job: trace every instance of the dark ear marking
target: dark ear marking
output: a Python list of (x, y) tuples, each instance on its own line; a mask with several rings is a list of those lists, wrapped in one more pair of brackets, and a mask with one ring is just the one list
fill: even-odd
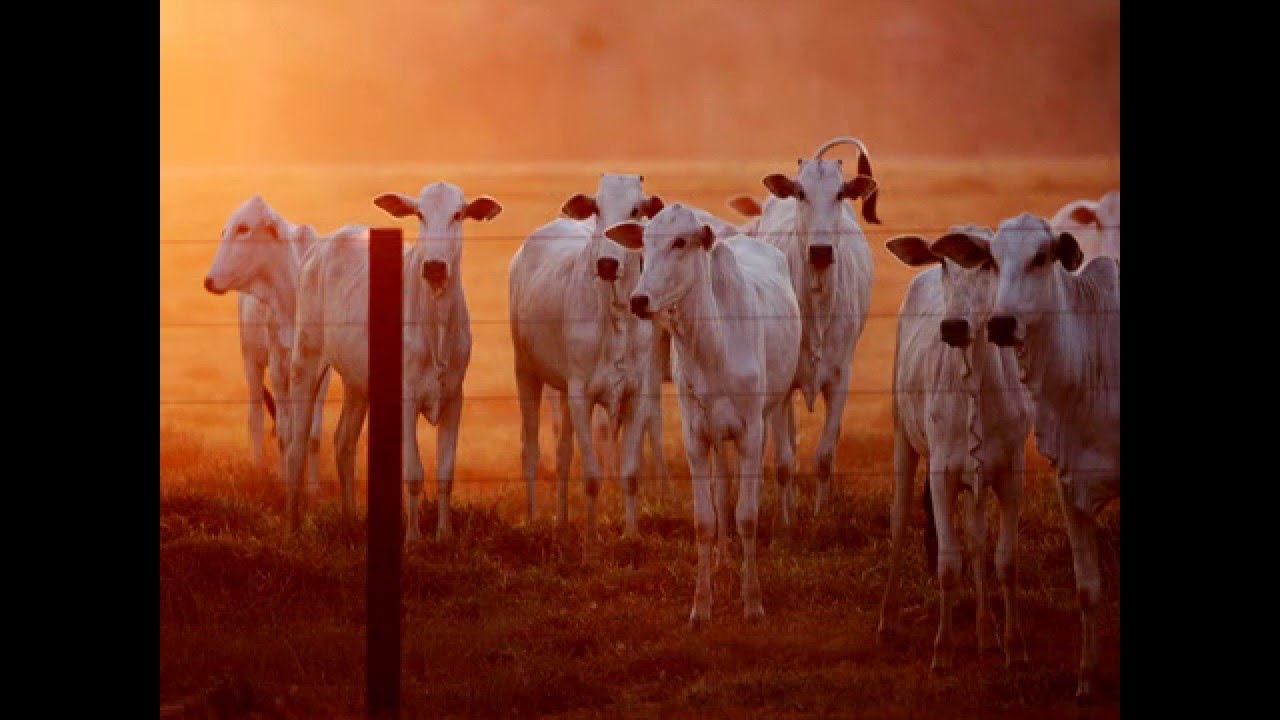
[(591, 217), (597, 213), (598, 209), (595, 198), (581, 193), (577, 193), (564, 202), (561, 210), (564, 215), (576, 220), (584, 220)]
[(939, 262), (941, 258), (933, 253), (927, 240), (918, 235), (901, 235), (890, 239), (886, 243), (886, 248), (896, 257), (908, 266), (917, 267)]
[(1079, 268), (1083, 260), (1083, 254), (1075, 238), (1068, 232), (1063, 232), (1054, 239), (1052, 251), (1057, 260), (1069, 271), (1074, 272)]
[(715, 236), (709, 225), (703, 224), (699, 230), (698, 241), (704, 250), (709, 250), (714, 242)]

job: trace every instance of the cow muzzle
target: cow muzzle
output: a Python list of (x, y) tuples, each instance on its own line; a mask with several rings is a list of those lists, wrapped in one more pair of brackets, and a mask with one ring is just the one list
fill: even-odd
[(204, 289), (208, 292), (215, 295), (221, 295), (225, 294), (226, 290), (222, 288), (218, 288), (211, 276), (207, 276), (204, 278), (203, 285)]
[(423, 268), (423, 276), (432, 287), (436, 289), (440, 289), (448, 279), (448, 268), (446, 262), (435, 260), (425, 261)]
[(630, 302), (630, 307), (633, 314), (642, 319), (649, 319), (652, 315), (649, 305), (650, 300), (648, 295), (633, 295)]
[(597, 274), (600, 279), (611, 283), (616, 281), (618, 277), (619, 263), (617, 259), (606, 257), (602, 257), (597, 260)]
[(940, 332), (942, 341), (953, 348), (967, 348), (971, 342), (970, 327), (968, 321), (964, 319), (947, 319), (940, 322)]
[(991, 342), (1001, 347), (1011, 347), (1019, 344), (1016, 336), (1017, 322), (1015, 317), (1008, 315), (998, 315), (989, 319), (987, 327), (988, 337)]
[(817, 270), (824, 270), (832, 264), (834, 260), (834, 248), (830, 245), (811, 245), (809, 248), (809, 262)]

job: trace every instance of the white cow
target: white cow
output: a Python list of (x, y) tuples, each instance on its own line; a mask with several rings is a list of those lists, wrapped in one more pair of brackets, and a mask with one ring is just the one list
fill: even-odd
[(596, 505), (602, 474), (591, 431), (591, 416), (595, 405), (603, 406), (614, 434), (620, 434), (621, 478), (624, 493), (626, 533), (638, 534), (635, 500), (641, 433), (647, 431), (660, 438), (659, 365), (652, 361), (653, 327), (629, 314), (626, 301), (639, 276), (641, 258), (605, 238), (602, 231), (612, 222), (651, 217), (662, 208), (662, 199), (643, 192), (641, 175), (601, 175), (596, 196), (577, 194), (567, 200), (561, 210), (567, 215), (533, 231), (515, 254), (509, 266), (509, 305), (516, 380), (521, 411), (522, 470), (527, 486), (529, 522), (534, 521), (540, 399), (545, 385), (562, 394), (561, 424), (574, 432), (562, 432), (557, 443), (557, 472), (560, 486), (557, 524), (567, 520), (567, 484), (573, 437), (578, 439), (587, 498), (587, 538), (596, 535)]
[(1005, 653), (1008, 666), (1027, 662), (1016, 602), (1016, 530), (1025, 477), (1024, 449), (1032, 418), (1031, 397), (1019, 384), (1015, 352), (988, 344), (981, 337), (994, 302), (998, 279), (992, 263), (968, 270), (941, 256), (941, 249), (961, 239), (986, 248), (993, 237), (989, 228), (954, 226), (932, 245), (919, 236), (898, 236), (887, 242), (887, 248), (904, 263), (914, 267), (939, 265), (916, 276), (908, 288), (899, 312), (893, 385), (895, 491), (891, 517), (892, 547), (889, 577), (881, 608), (879, 635), (883, 642), (897, 629), (896, 594), (903, 542), (917, 464), (922, 455), (926, 460), (925, 508), (936, 521), (940, 611), (932, 668), (939, 671), (951, 667), (953, 655), (952, 608), (962, 565), (951, 511), (962, 490), (967, 502), (977, 600), (977, 624), (979, 652), (991, 646), (992, 630), (985, 589), (986, 491), (992, 489), (1000, 503), (1000, 529), (995, 565), (1005, 602)]
[(1063, 206), (1049, 222), (1054, 234), (1070, 233), (1075, 239), (1083, 255), (1082, 267), (1095, 257), (1105, 255), (1120, 260), (1120, 192), (1116, 190), (1105, 193), (1099, 201), (1083, 200), (1073, 201)]
[[(406, 543), (420, 539), (419, 508), (423, 477), (415, 423), (419, 413), (437, 428), (438, 540), (452, 537), (450, 499), (463, 394), (461, 389), (471, 354), (470, 319), (461, 279), (463, 220), (490, 221), (502, 211), (500, 203), (484, 195), (468, 202), (459, 188), (443, 181), (424, 186), (417, 199), (396, 192), (376, 196), (374, 204), (395, 217), (417, 216), (419, 223), (418, 237), (403, 258), (404, 340), (402, 437), (408, 508)], [(367, 227), (348, 225), (329, 237), (303, 264), (298, 293), (298, 327), (290, 370), (292, 401), (301, 405), (313, 400), (318, 377), (331, 366), (344, 380), (343, 406), (334, 438), (344, 513), (354, 510), (354, 468), (356, 445), (367, 410), (369, 385), (368, 356), (369, 249)], [(296, 529), (301, 519), (302, 493), (298, 492), (298, 463), (307, 438), (303, 427), (290, 438), (288, 456), (290, 526)]]
[[(795, 180), (778, 173), (765, 176), (763, 183), (777, 199), (759, 219), (758, 237), (780, 249), (788, 259), (792, 285), (803, 316), (804, 330), (793, 387), (800, 390), (811, 413), (818, 393), (823, 395), (826, 415), (816, 454), (817, 488), (814, 513), (820, 513), (828, 498), (835, 453), (850, 382), (854, 348), (863, 330), (869, 306), (872, 283), (872, 260), (866, 239), (846, 200), (863, 199), (863, 216), (868, 222), (879, 223), (875, 210), (878, 191), (864, 145), (854, 138), (836, 138), (825, 143), (811, 159), (801, 159)], [(822, 156), (829, 148), (845, 143), (856, 145), (860, 151), (858, 175), (849, 181), (844, 180), (841, 160), (825, 160)], [(786, 488), (786, 505), (794, 505), (794, 488)], [(791, 510), (784, 505), (783, 526), (790, 526)]]
[(1083, 256), (1074, 238), (1068, 233), (1055, 234), (1044, 219), (1025, 213), (1002, 223), (990, 247), (962, 239), (941, 250), (947, 257), (969, 268), (992, 262), (998, 270), (999, 284), (987, 330), (989, 340), (999, 346), (1016, 348), (1021, 378), (1034, 397), (1036, 449), (1050, 460), (1059, 477), (1056, 485), (1070, 540), (1082, 623), (1083, 647), (1077, 696), (1087, 697), (1094, 693), (1098, 663), (1097, 613), (1101, 596), (1095, 516), (1120, 493), (1120, 262), (1108, 256), (1096, 257), (1076, 273)]
[[(252, 453), (255, 462), (263, 461), (263, 403), (275, 421), (282, 477), (284, 477), (285, 443), (291, 415), (287, 401), (278, 408), (263, 381), (264, 371), (270, 371), (272, 385), (283, 400), (288, 400), (288, 370), (295, 325), (295, 303), (298, 271), (303, 259), (315, 244), (317, 237), (311, 226), (288, 223), (259, 196), (254, 195), (233, 212), (225, 227), (212, 265), (204, 280), (204, 287), (210, 293), (221, 295), (230, 290), (239, 291), (238, 312), (241, 350), (245, 374), (249, 390), (249, 429)], [(323, 409), (329, 378), (326, 373), (311, 415), (313, 442), (309, 445), (307, 461), (309, 484), (313, 492), (318, 488), (318, 470), (319, 434), (322, 428)]]
[[(716, 507), (711, 496), (712, 472), (721, 486), (729, 483), (728, 445), (736, 445), (739, 486), (736, 519), (743, 546), (742, 591), (746, 619), (761, 620), (764, 614), (756, 565), (756, 538), (766, 421), (775, 427), (778, 475), (790, 476), (794, 451), (787, 428), (786, 402), (794, 376), (802, 327), (797, 303), (789, 281), (786, 258), (776, 249), (743, 235), (717, 241), (711, 227), (699, 221), (697, 215), (679, 203), (662, 210), (645, 228), (632, 221), (609, 228), (607, 236), (628, 248), (643, 249), (646, 265), (630, 301), (633, 314), (650, 319), (672, 335), (676, 352), (672, 376), (679, 393), (684, 444), (691, 473), (699, 568), (690, 623), (696, 628), (711, 619), (711, 550), (717, 534)], [(726, 532), (720, 537), (721, 557), (728, 557)], [(727, 506), (720, 504), (721, 515), (727, 515)]]

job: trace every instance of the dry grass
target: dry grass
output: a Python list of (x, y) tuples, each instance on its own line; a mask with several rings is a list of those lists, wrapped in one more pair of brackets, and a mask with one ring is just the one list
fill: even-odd
[[(491, 193), (506, 206), (494, 224), (469, 226), (463, 277), (475, 325), (455, 494), (456, 544), (425, 543), (410, 550), (405, 567), (405, 704), (411, 716), (466, 715), (843, 714), (878, 717), (1071, 714), (1079, 640), (1069, 549), (1041, 457), (1029, 452), (1032, 476), (1020, 530), (1023, 599), (1032, 670), (1011, 676), (996, 655), (976, 657), (971, 593), (957, 607), (958, 671), (940, 678), (927, 673), (937, 615), (936, 584), (924, 575), (919, 509), (913, 518), (902, 601), (909, 630), (904, 647), (876, 649), (873, 631), (886, 572), (891, 459), (889, 388), (895, 313), (911, 272), (886, 253), (882, 241), (897, 233), (970, 221), (991, 224), (1025, 209), (1048, 215), (1071, 198), (1095, 197), (1118, 184), (1118, 161), (962, 163), (877, 162), (886, 225), (869, 227), (875, 268), (872, 317), (855, 356), (855, 376), (837, 459), (840, 493), (831, 516), (815, 524), (806, 516), (791, 538), (774, 536), (772, 482), (765, 483), (760, 570), (768, 622), (758, 629), (742, 622), (736, 567), (724, 567), (715, 580), (714, 626), (692, 635), (684, 622), (692, 600), (694, 552), (688, 486), (674, 398), (666, 398), (664, 453), (677, 494), (664, 500), (642, 483), (641, 540), (621, 540), (621, 502), (612, 483), (603, 492), (601, 556), (584, 562), (580, 525), (560, 533), (544, 523), (523, 527), (516, 410), (505, 299), (506, 266), (522, 235), (554, 215), (566, 195), (592, 189), (598, 170), (645, 172), (647, 187), (667, 198), (718, 210), (731, 193), (760, 193), (759, 177), (788, 163), (769, 166), (566, 167), (555, 170), (450, 167), (447, 177), (470, 194)], [(286, 537), (281, 524), (283, 495), (274, 472), (249, 465), (233, 299), (210, 297), (199, 288), (227, 213), (255, 191), (293, 220), (306, 220), (325, 233), (347, 222), (390, 223), (369, 202), (381, 190), (413, 191), (441, 174), (436, 167), (369, 171), (300, 171), (257, 176), (162, 177), (160, 269), (160, 468), (161, 706), (173, 717), (332, 717), (358, 713), (363, 695), (363, 526), (340, 518), (329, 442), (338, 407), (327, 415), (321, 492), (300, 538)], [(1094, 712), (1118, 714), (1118, 506), (1103, 517), (1103, 705)], [(801, 470), (809, 468), (822, 417), (799, 412)], [(539, 487), (539, 517), (551, 518), (553, 487), (545, 475)], [(434, 455), (434, 431), (420, 422), (424, 455)], [(580, 485), (575, 482), (570, 515), (582, 517)], [(434, 531), (435, 507), (427, 507), (423, 531)], [(812, 484), (801, 482), (802, 503), (811, 500)]]

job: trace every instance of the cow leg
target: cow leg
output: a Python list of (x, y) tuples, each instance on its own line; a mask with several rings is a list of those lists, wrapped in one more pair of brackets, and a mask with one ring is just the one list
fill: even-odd
[(622, 408), (622, 431), (620, 440), (621, 462), (620, 480), (624, 496), (625, 512), (625, 535), (629, 537), (639, 536), (636, 504), (637, 480), (641, 463), (642, 447), (642, 437), (648, 422), (646, 400), (642, 395), (637, 395), (624, 402)]
[[(659, 496), (665, 499), (670, 496), (671, 489), (668, 471), (665, 461), (661, 442), (662, 432), (662, 417), (663, 413), (661, 398), (663, 369), (661, 357), (654, 357), (647, 368), (646, 382), (642, 391), (641, 402), (644, 428), (649, 440), (651, 461), (654, 470), (649, 476), (656, 476), (659, 481)], [(654, 353), (660, 353), (664, 349), (660, 330), (655, 330)], [(665, 348), (669, 353), (669, 339)]]
[(597, 501), (601, 483), (601, 470), (593, 440), (593, 434), (591, 424), (592, 404), (581, 381), (568, 385), (566, 401), (569, 406), (573, 433), (577, 436), (584, 478), (584, 483), (587, 499), (587, 519), (586, 538), (589, 543), (595, 539), (597, 528)]
[[(789, 396), (786, 402), (786, 414), (787, 430), (793, 455), (798, 454), (798, 447), (797, 434), (795, 422), (795, 413), (794, 404)], [(797, 505), (796, 497), (797, 495), (794, 467), (795, 463), (793, 459), (793, 479), (788, 488), (788, 504), (794, 515)]]
[(952, 667), (954, 647), (952, 627), (952, 610), (962, 565), (961, 550), (957, 543), (952, 510), (959, 485), (957, 474), (947, 471), (945, 463), (931, 463), (929, 479), (938, 537), (938, 574), (940, 590), (940, 616), (931, 669), (935, 671), (945, 671)]
[(723, 562), (727, 562), (730, 557), (730, 527), (728, 505), (728, 495), (729, 483), (732, 471), (729, 456), (729, 449), (727, 443), (722, 442), (715, 447), (715, 461), (712, 468), (712, 476), (714, 484), (718, 544), (716, 558), (716, 566)]
[(412, 401), (413, 396), (406, 386), (401, 418), (402, 450), (404, 481), (407, 497), (407, 519), (404, 540), (406, 546), (421, 539), (420, 522), (420, 505), (424, 483), (424, 472), (416, 430), (419, 413), (417, 403)]
[(1017, 605), (1017, 566), (1016, 559), (1017, 525), (1024, 486), (1024, 464), (1023, 453), (1020, 449), (1015, 455), (1012, 467), (1002, 472), (993, 485), (1000, 503), (1000, 525), (995, 558), (997, 579), (1000, 584), (1005, 606), (1004, 648), (1006, 656), (1006, 665), (1011, 668), (1028, 665), (1028, 658)]
[(344, 516), (350, 518), (354, 516), (355, 508), (354, 486), (355, 482), (355, 465), (358, 439), (364, 423), (368, 406), (367, 395), (350, 385), (343, 385), (343, 403), (334, 437), (335, 454), (341, 494), (341, 503)]
[(1077, 697), (1082, 700), (1091, 699), (1096, 689), (1096, 678), (1099, 660), (1097, 616), (1101, 598), (1101, 583), (1098, 564), (1097, 529), (1093, 518), (1076, 508), (1072, 502), (1069, 490), (1074, 479), (1065, 476), (1058, 479), (1057, 487), (1060, 503), (1064, 516), (1073, 557), (1073, 566), (1082, 625), (1082, 651), (1080, 664)]
[[(282, 418), (288, 416), (287, 406), (305, 408), (311, 407), (316, 399), (319, 377), (328, 369), (321, 362), (317, 346), (312, 343), (310, 338), (300, 332), (295, 341), (295, 347), (289, 372), (288, 397), (277, 404), (277, 413)], [(285, 457), (286, 499), (290, 530), (296, 532), (301, 524), (303, 505), (302, 481), (310, 423), (300, 422), (291, 426), (286, 423), (277, 425), (278, 431), (287, 438)]]
[(898, 629), (898, 613), (897, 596), (902, 552), (909, 510), (912, 500), (914, 480), (920, 456), (910, 444), (903, 429), (895, 423), (894, 458), (895, 489), (891, 509), (891, 540), (889, 572), (881, 606), (877, 641), (885, 644)]
[(745, 618), (749, 623), (763, 620), (765, 613), (762, 604), (762, 595), (757, 572), (756, 551), (756, 536), (758, 527), (759, 497), (762, 478), (764, 425), (762, 417), (750, 421), (738, 444), (738, 497), (736, 513), (737, 525), (743, 548), (742, 585)]
[(438, 512), (437, 541), (444, 541), (453, 537), (451, 518), (451, 496), (463, 398), (461, 388), (454, 397), (446, 399), (441, 410), (437, 432), (437, 456)]
[(978, 491), (964, 493), (968, 519), (969, 549), (972, 560), (976, 600), (976, 627), (978, 652), (981, 654), (994, 645), (993, 630), (986, 586), (986, 484), (982, 481), (977, 481)]
[(326, 368), (322, 376), (310, 420), (311, 425), (307, 450), (307, 468), (309, 492), (316, 495), (319, 491), (319, 454), (323, 429), (323, 411), (328, 392), (331, 375), (331, 369)]
[(564, 397), (560, 396), (556, 404), (559, 414), (557, 434), (556, 472), (558, 483), (558, 512), (556, 520), (557, 526), (565, 526), (568, 521), (568, 493), (569, 477), (573, 453), (573, 441), (572, 424), (568, 402)]
[(711, 466), (710, 444), (706, 438), (696, 437), (687, 420), (683, 424), (684, 443), (692, 481), (693, 503), (698, 559), (694, 601), (689, 621), (692, 629), (697, 629), (710, 623), (712, 614), (711, 556), (716, 534), (716, 511), (712, 501), (711, 484)]
[(287, 459), (289, 439), (294, 417), (306, 417), (298, 410), (311, 405), (297, 405), (290, 400), (289, 363), (291, 359), (282, 353), (273, 353), (268, 356), (267, 371), (276, 394), (285, 401), (277, 403), (276, 414), (277, 444), (280, 461), (280, 471), (283, 477), (287, 472)]
[(774, 409), (770, 417), (770, 422), (772, 429), (775, 458), (775, 473), (781, 521), (784, 529), (788, 530), (792, 527), (795, 512), (793, 487), (794, 459), (794, 439), (790, 433), (788, 418), (789, 403), (785, 401)]
[(822, 391), (826, 413), (823, 429), (817, 446), (816, 461), (817, 486), (815, 500), (815, 516), (820, 515), (824, 505), (828, 503), (835, 458), (835, 452), (839, 437), (843, 413), (847, 398), (850, 379), (849, 367), (841, 367), (839, 377), (823, 386)]
[(261, 465), (264, 461), (264, 388), (263, 375), (265, 368), (247, 352), (243, 356), (243, 363), (248, 391), (248, 427), (253, 463)]
[(521, 436), (522, 470), (527, 490), (527, 518), (529, 526), (533, 524), (535, 516), (535, 491), (540, 448), (538, 435), (540, 416), (540, 407), (543, 383), (537, 376), (530, 373), (522, 373), (518, 368), (516, 373), (517, 393), (521, 416)]

